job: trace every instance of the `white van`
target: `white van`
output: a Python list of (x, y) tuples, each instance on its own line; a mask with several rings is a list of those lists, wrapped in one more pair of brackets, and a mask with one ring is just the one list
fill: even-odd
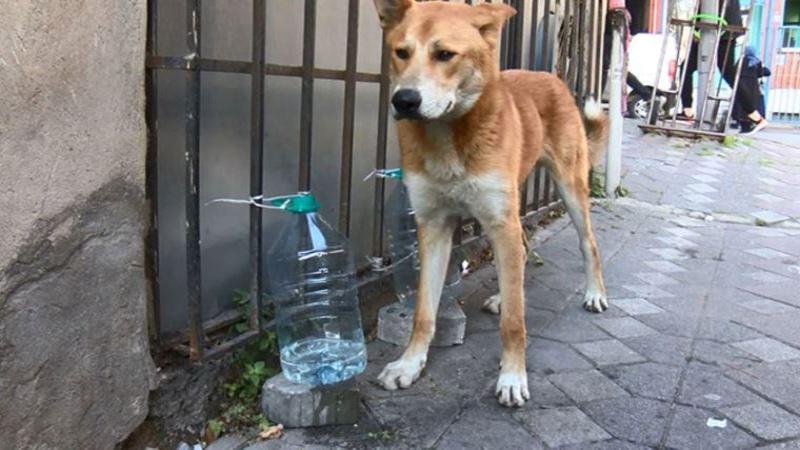
[[(647, 88), (652, 89), (656, 82), (656, 75), (663, 46), (663, 34), (640, 33), (632, 36), (628, 49), (628, 72), (636, 77)], [(668, 40), (660, 75), (658, 89), (659, 95), (666, 98), (660, 101), (662, 107), (661, 114), (667, 114), (676, 104), (676, 94), (668, 94), (664, 91), (674, 91), (678, 83), (675, 79), (678, 64), (677, 57), (677, 45), (674, 37), (670, 33)], [(650, 106), (650, 98), (643, 98), (628, 86), (628, 113), (642, 119), (646, 119)]]

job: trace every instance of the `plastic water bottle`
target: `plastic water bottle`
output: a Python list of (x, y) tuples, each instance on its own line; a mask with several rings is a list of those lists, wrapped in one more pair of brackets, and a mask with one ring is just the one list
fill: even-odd
[[(387, 217), (385, 228), (392, 265), (393, 284), (396, 296), (399, 302), (409, 308), (413, 307), (418, 286), (420, 265), (419, 258), (416, 220), (407, 190), (402, 181), (403, 173), (401, 169), (377, 170), (375, 175), (399, 181), (388, 196)], [(459, 252), (455, 251), (451, 256), (441, 300), (442, 304), (455, 301), (453, 292), (455, 287), (461, 280)]]
[(337, 383), (353, 377), (365, 370), (367, 358), (359, 310), (353, 258), (346, 239), (336, 231), (317, 213), (319, 205), (314, 197), (306, 192), (293, 196), (271, 199), (271, 203), (287, 211), (290, 217), (267, 254), (265, 265), (268, 274), (270, 289), (275, 298), (277, 331), (282, 371), (286, 378), (293, 382), (316, 385)]

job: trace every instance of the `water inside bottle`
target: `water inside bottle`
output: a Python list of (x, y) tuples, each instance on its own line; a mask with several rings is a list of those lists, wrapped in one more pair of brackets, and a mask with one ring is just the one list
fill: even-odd
[(362, 372), (366, 366), (366, 350), (363, 340), (352, 341), (348, 340), (325, 338), (308, 338), (293, 343), (281, 349), (281, 365), (286, 378), (297, 383), (305, 383), (313, 385), (331, 384), (346, 380)]

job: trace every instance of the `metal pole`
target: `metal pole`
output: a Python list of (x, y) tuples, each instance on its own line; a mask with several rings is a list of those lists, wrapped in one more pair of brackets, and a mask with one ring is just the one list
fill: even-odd
[[(712, 78), (715, 70), (717, 33), (717, 29), (708, 27), (704, 27), (700, 29), (701, 35), (698, 47), (698, 81), (697, 98), (699, 126), (707, 119), (708, 113), (713, 110), (713, 105), (708, 105), (707, 99)], [(719, 0), (701, 0), (701, 13), (716, 16), (720, 12), (718, 8), (719, 4)]]
[(609, 116), (610, 124), (608, 149), (606, 153), (606, 170), (605, 189), (607, 198), (613, 198), (620, 183), (623, 124), (622, 109), (622, 88), (624, 65), (624, 59), (622, 41), (622, 28), (620, 22), (612, 17), (611, 26), (613, 26), (610, 68), (609, 101)]

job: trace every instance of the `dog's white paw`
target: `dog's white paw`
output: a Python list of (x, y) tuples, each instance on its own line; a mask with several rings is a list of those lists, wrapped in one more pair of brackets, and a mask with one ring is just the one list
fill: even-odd
[(500, 313), (501, 299), (500, 294), (496, 294), (491, 296), (484, 301), (482, 309), (485, 311), (496, 315)]
[(591, 312), (600, 313), (606, 310), (609, 306), (606, 293), (599, 290), (590, 288), (589, 290), (588, 288), (584, 298), (583, 308)]
[(512, 372), (501, 372), (498, 379), (496, 387), (496, 395), (500, 404), (509, 407), (518, 407), (523, 406), (530, 397), (528, 386), (526, 373), (519, 374)]
[(408, 388), (412, 383), (418, 379), (426, 362), (426, 358), (423, 354), (422, 356), (404, 357), (388, 364), (378, 376), (378, 380), (384, 388), (391, 391), (399, 388), (402, 389)]

